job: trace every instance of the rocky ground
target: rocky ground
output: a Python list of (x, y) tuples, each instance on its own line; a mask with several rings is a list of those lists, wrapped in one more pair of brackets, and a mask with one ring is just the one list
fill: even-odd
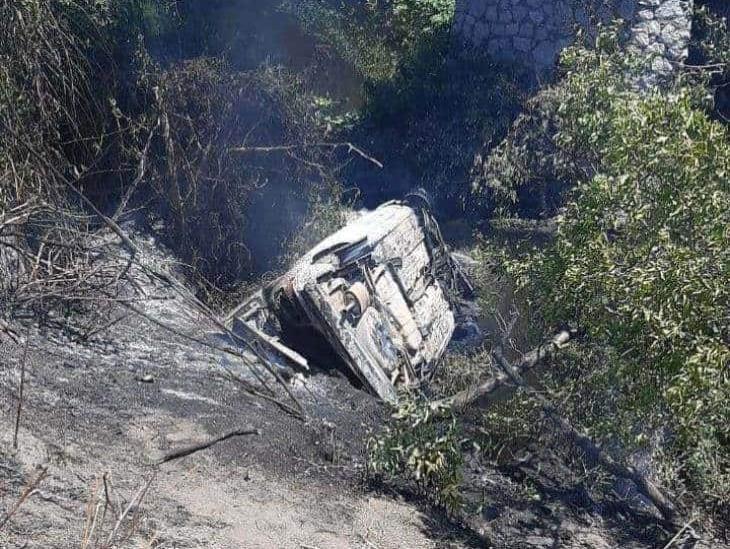
[[(219, 341), (214, 325), (177, 298), (139, 305), (151, 316), (177, 328), (177, 335), (135, 314), (87, 342), (76, 342), (58, 330), (18, 325), (28, 344), (0, 341), (0, 515), (13, 514), (0, 531), (0, 548), (152, 547), (164, 548), (290, 548), (503, 547), (662, 547), (674, 532), (663, 529), (652, 516), (593, 502), (567, 480), (569, 475), (546, 455), (513, 467), (486, 467), (467, 458), (467, 476), (479, 505), (471, 514), (451, 519), (403, 490), (371, 486), (364, 482), (364, 441), (389, 415), (382, 405), (335, 372), (318, 371), (289, 383), (308, 416), (300, 420), (271, 402), (249, 395), (224, 370), (245, 372), (237, 361), (188, 337)], [(159, 466), (160, 459), (172, 451), (240, 428), (258, 428), (261, 434), (237, 436)], [(12, 448), (21, 367), (25, 354), (26, 379), (17, 448)], [(22, 499), (29, 486), (36, 489)]]

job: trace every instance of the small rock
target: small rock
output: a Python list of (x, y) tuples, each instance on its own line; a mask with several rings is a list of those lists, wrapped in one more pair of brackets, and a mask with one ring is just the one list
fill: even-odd
[(540, 536), (527, 536), (524, 541), (527, 545), (531, 547), (554, 547), (554, 540), (551, 538)]
[(153, 383), (154, 381), (153, 375), (147, 374), (138, 379), (140, 382), (147, 383)]

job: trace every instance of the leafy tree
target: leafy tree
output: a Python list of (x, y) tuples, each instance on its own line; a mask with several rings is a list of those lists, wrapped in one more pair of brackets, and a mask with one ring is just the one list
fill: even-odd
[[(618, 48), (617, 33), (602, 33), (598, 49), (570, 48), (562, 55), (564, 79), (547, 91), (534, 119), (489, 159), (484, 173), (504, 176), (490, 190), (493, 194), (517, 201), (522, 190), (550, 178), (571, 182), (566, 201), (557, 212), (558, 229), (551, 246), (533, 250), (504, 261), (505, 272), (514, 279), (531, 314), (545, 331), (569, 324), (585, 331), (583, 348), (566, 359), (561, 372), (573, 392), (568, 405), (587, 427), (604, 426), (604, 435), (633, 434), (636, 442), (645, 442), (652, 430), (664, 429), (667, 475), (677, 489), (727, 517), (730, 512), (730, 233), (730, 138), (727, 127), (708, 116), (706, 80), (681, 76), (668, 92), (638, 89), (635, 70), (638, 64)], [(540, 141), (549, 145), (549, 159), (528, 144)], [(596, 413), (610, 409), (617, 421), (612, 426)]]

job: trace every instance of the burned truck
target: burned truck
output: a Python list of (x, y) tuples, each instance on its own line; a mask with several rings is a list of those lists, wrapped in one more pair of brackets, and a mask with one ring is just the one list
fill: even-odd
[(428, 379), (449, 343), (455, 328), (455, 308), (460, 295), (471, 290), (468, 280), (451, 255), (425, 198), (415, 194), (402, 201), (389, 202), (358, 217), (314, 247), (280, 278), (262, 288), (228, 313), (223, 322), (256, 350), (258, 356), (273, 367), (288, 370), (308, 370), (310, 360), (339, 362), (365, 387), (385, 401), (396, 402), (398, 386), (416, 386)]

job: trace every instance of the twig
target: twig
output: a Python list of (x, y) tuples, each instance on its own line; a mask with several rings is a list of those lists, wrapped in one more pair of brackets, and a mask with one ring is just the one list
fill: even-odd
[(156, 472), (150, 476), (148, 481), (140, 488), (123, 512), (120, 515), (116, 523), (107, 540), (107, 545), (111, 545), (115, 537), (120, 526), (136, 502), (139, 506), (150, 486), (156, 477)]
[(101, 326), (80, 335), (74, 339), (75, 342), (88, 341), (91, 337), (108, 329), (114, 325), (124, 320), (130, 316), (125, 314), (118, 317), (106, 323)]
[(17, 501), (0, 521), (0, 531), (5, 526), (29, 496), (34, 493), (38, 485), (46, 478), (48, 471), (48, 466), (45, 466), (39, 474), (25, 489)]
[(159, 127), (159, 121), (150, 131), (147, 140), (143, 149), (138, 167), (137, 175), (130, 185), (111, 218), (112, 221), (116, 222), (124, 211), (128, 203), (142, 179), (143, 179), (146, 172), (146, 164), (150, 147), (155, 130)]
[(675, 535), (663, 548), (664, 549), (669, 549), (676, 542), (677, 542), (681, 535), (689, 528), (693, 521), (693, 520), (688, 521), (690, 522), (685, 523), (682, 527)]
[(259, 429), (247, 428), (243, 428), (232, 431), (208, 441), (201, 443), (181, 448), (165, 455), (158, 465), (193, 454), (198, 451), (206, 449), (218, 443), (226, 440), (235, 436), (260, 435), (261, 431)]
[(97, 501), (97, 499), (99, 488), (99, 479), (97, 478), (94, 483), (94, 486), (87, 505), (85, 526), (81, 544), (81, 549), (87, 549), (96, 529), (98, 522), (99, 511), (101, 507), (101, 501)]
[(113, 486), (109, 475), (106, 471), (102, 476), (104, 487), (105, 493), (105, 497), (107, 504), (111, 506), (113, 510), (117, 510), (116, 511), (117, 516), (121, 515), (122, 511), (119, 501), (116, 502), (116, 507), (113, 498)]
[(25, 372), (28, 350), (29, 344), (29, 340), (27, 337), (21, 364), (21, 372), (19, 390), (18, 402), (16, 414), (13, 441), (13, 447), (16, 451), (18, 447), (18, 435), (20, 424), (24, 394), (25, 376)]
[[(219, 346), (192, 335), (187, 334), (159, 320), (139, 309), (133, 306), (129, 303), (121, 303), (126, 307), (144, 319), (170, 333), (187, 340), (201, 345), (207, 348), (225, 353), (240, 359), (253, 371), (255, 371), (254, 367), (250, 358), (232, 348)], [(262, 383), (269, 392), (273, 393), (264, 380), (259, 378)]]
[(230, 152), (246, 153), (289, 152), (300, 149), (315, 148), (330, 148), (334, 149), (344, 147), (348, 148), (349, 153), (353, 152), (380, 168), (384, 167), (382, 163), (359, 148), (350, 142), (346, 142), (328, 143), (325, 142), (321, 143), (315, 143), (309, 144), (272, 146), (266, 147), (244, 147), (246, 146), (230, 148)]

